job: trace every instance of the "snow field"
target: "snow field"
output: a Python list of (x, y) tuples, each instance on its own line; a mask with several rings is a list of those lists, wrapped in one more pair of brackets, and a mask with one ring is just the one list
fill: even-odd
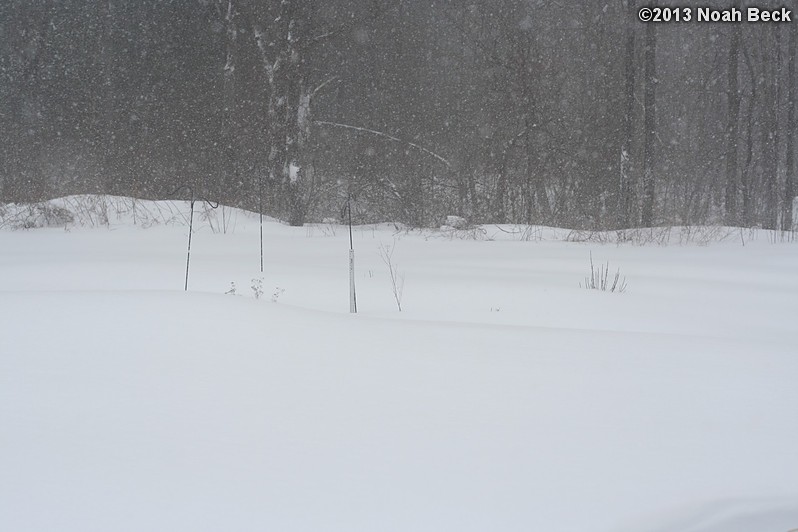
[[(798, 246), (770, 243), (763, 237), (744, 246), (732, 241), (706, 246), (635, 247), (543, 241), (539, 242), (450, 240), (431, 233), (399, 233), (391, 226), (357, 228), (355, 238), (359, 315), (348, 315), (348, 236), (344, 227), (291, 228), (269, 221), (265, 227), (265, 273), (259, 271), (257, 222), (252, 216), (237, 212), (236, 231), (216, 235), (201, 221), (193, 239), (189, 292), (183, 292), (186, 228), (178, 223), (141, 229), (123, 218), (104, 228), (59, 228), (0, 232), (0, 521), (7, 530), (210, 530), (497, 530), (697, 532), (786, 531), (798, 527), (798, 361), (796, 343)], [(588, 253), (628, 277), (627, 293), (609, 294), (578, 288), (589, 269)], [(404, 313), (397, 312), (378, 245), (396, 245), (395, 263), (405, 276)], [(264, 295), (256, 301), (249, 284), (262, 275)], [(237, 296), (223, 294), (235, 281)]]

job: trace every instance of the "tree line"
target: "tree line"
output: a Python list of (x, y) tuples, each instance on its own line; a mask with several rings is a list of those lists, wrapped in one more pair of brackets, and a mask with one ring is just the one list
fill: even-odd
[[(184, 184), (211, 200), (267, 213), (295, 225), (336, 216), (350, 196), (356, 221), (400, 221), (413, 226), (437, 226), (446, 215), (459, 215), (474, 223), (527, 223), (589, 229), (708, 224), (791, 229), (795, 183), (795, 83), (796, 23), (736, 24), (688, 23), (644, 24), (638, 20), (636, 0), (552, 2), (536, 0), (324, 0), (99, 0), (5, 0), (0, 7), (0, 202), (34, 201), (74, 193), (108, 193), (155, 199), (170, 197)], [(747, 3), (714, 1), (711, 8), (745, 7)]]

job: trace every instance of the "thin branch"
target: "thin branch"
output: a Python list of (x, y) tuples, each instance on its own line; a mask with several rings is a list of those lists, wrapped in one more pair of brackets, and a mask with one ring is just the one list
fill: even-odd
[(278, 68), (280, 60), (279, 55), (275, 60), (273, 65), (270, 61), (266, 43), (264, 41), (264, 33), (260, 28), (256, 27), (254, 29), (254, 34), (257, 45), (261, 53), (263, 63), (267, 76), (270, 87), (274, 82), (274, 73)]
[(449, 161), (440, 155), (424, 147), (412, 142), (406, 141), (392, 135), (382, 132), (357, 126), (326, 121), (318, 121), (318, 120), (313, 123), (320, 125), (343, 128), (368, 133), (386, 138), (392, 141), (405, 144), (430, 155), (445, 164), (448, 167), (452, 167)]
[(338, 76), (334, 76), (330, 78), (323, 82), (312, 91), (311, 96), (312, 97), (314, 96), (328, 84), (339, 79), (339, 77)]
[[(348, 30), (352, 29), (362, 22), (359, 18), (352, 16), (349, 21), (335, 25), (334, 27), (328, 29), (319, 35), (312, 37), (309, 41), (310, 44), (316, 43), (343, 33)], [(381, 6), (378, 2), (373, 3), (380, 8), (373, 15), (373, 20), (379, 20), (389, 12), (397, 8), (401, 3), (394, 1)]]
[(310, 39), (313, 43), (319, 41), (336, 34), (338, 30), (331, 30)]

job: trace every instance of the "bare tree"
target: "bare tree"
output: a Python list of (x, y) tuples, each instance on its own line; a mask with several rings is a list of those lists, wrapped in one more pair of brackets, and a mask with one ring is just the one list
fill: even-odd
[(763, 213), (762, 219), (764, 228), (776, 229), (778, 212), (777, 203), (778, 155), (778, 90), (779, 60), (778, 51), (780, 47), (776, 36), (772, 32), (778, 32), (778, 26), (765, 30), (763, 43), (763, 53), (761, 59), (762, 73), (760, 78), (762, 83), (761, 101), (762, 117), (760, 121), (762, 148), (762, 176), (764, 192)]
[(630, 166), (632, 147), (632, 143), (634, 139), (635, 89), (636, 67), (635, 61), (636, 19), (635, 0), (627, 0), (626, 27), (625, 62), (624, 66), (625, 74), (624, 94), (625, 98), (624, 113), (624, 134), (620, 158), (620, 174), (618, 212), (618, 225), (622, 228), (627, 228), (631, 226), (633, 218), (632, 210), (634, 189)]
[(652, 227), (654, 218), (655, 190), (656, 185), (653, 166), (655, 159), (656, 125), (656, 24), (647, 24), (646, 29), (645, 64), (644, 128), (643, 195), (641, 222), (642, 227)]
[[(795, 196), (795, 164), (794, 160), (795, 152), (795, 87), (796, 49), (798, 45), (798, 24), (792, 23), (790, 27), (788, 41), (787, 97), (786, 138), (785, 137), (786, 159), (784, 197), (783, 196), (782, 230), (792, 230), (794, 226), (793, 213), (793, 204)], [(798, 12), (798, 1), (794, 1), (793, 5)]]
[(261, 56), (268, 92), (267, 115), (268, 169), (279, 213), (292, 225), (303, 225), (306, 214), (306, 204), (303, 185), (309, 171), (304, 165), (303, 152), (310, 135), (311, 123), (311, 101), (315, 91), (311, 85), (308, 55), (311, 48), (323, 35), (313, 35), (313, 4), (300, 0), (272, 0), (264, 7), (263, 24), (254, 26), (254, 34)]
[(739, 122), (740, 101), (738, 75), (740, 36), (740, 27), (737, 23), (730, 26), (730, 27), (730, 38), (728, 51), (727, 92), (727, 132), (725, 157), (726, 163), (725, 208), (726, 224), (731, 225), (737, 225), (738, 164)]

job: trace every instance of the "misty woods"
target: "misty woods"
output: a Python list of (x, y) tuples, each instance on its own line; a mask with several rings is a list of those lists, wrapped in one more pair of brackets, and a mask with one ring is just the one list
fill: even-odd
[[(32, 201), (76, 193), (101, 193), (160, 199), (184, 183), (213, 201), (265, 212), (296, 225), (333, 216), (351, 194), (356, 222), (391, 220), (428, 227), (456, 214), (472, 223), (524, 223), (595, 229), (677, 224), (723, 224), (783, 228), (793, 227), (796, 24), (771, 21), (754, 24), (691, 22), (643, 23), (639, 6), (632, 0), (545, 2), (526, 0), (416, 1), (204, 0), (144, 1), (6, 0), (0, 6), (0, 202)], [(708, 2), (707, 11), (722, 12), (730, 3)], [(745, 18), (747, 5), (732, 2)]]

